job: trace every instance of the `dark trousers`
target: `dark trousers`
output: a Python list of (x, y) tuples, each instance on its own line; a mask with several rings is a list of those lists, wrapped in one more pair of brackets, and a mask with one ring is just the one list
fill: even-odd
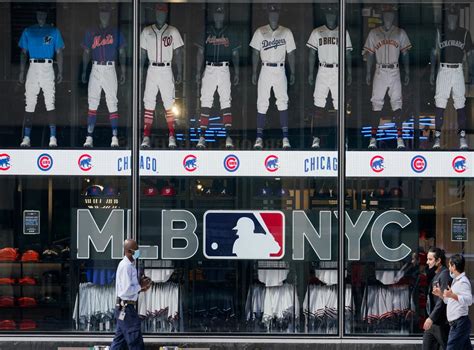
[(434, 350), (441, 349), (445, 350), (447, 346), (448, 337), (449, 333), (449, 324), (441, 325), (433, 324), (430, 329), (424, 332), (423, 337), (423, 345), (422, 350)]
[(119, 316), (121, 311), (116, 307), (115, 312), (115, 316), (117, 323), (116, 332), (112, 343), (110, 349), (113, 350), (120, 350), (124, 344), (127, 344), (129, 350), (144, 350), (144, 344), (142, 335), (141, 330), (141, 321), (136, 310), (134, 306), (128, 304), (125, 308), (125, 316), (124, 320), (119, 320)]
[(467, 349), (472, 350), (470, 339), (471, 327), (471, 322), (468, 316), (462, 316), (456, 320), (452, 323), (450, 328), (447, 347), (447, 350), (463, 350)]

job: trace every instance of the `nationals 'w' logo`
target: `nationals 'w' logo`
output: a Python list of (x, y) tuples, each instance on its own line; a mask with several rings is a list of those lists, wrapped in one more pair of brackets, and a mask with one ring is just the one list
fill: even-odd
[(166, 47), (171, 46), (173, 41), (173, 37), (171, 36), (165, 36), (162, 38), (163, 44)]

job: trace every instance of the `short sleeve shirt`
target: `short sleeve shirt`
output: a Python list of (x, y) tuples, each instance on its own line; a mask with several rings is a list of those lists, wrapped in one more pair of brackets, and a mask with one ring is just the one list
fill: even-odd
[(229, 62), (232, 58), (233, 52), (241, 48), (241, 44), (237, 34), (236, 29), (229, 27), (225, 27), (221, 29), (217, 29), (213, 26), (210, 26), (206, 31), (203, 45), (200, 43), (195, 44), (199, 47), (204, 48), (205, 61), (210, 62)]
[(291, 30), (280, 25), (275, 31), (268, 25), (261, 27), (256, 30), (250, 43), (251, 47), (260, 52), (260, 57), (263, 63), (281, 63), (285, 62), (286, 53), (290, 53), (296, 49), (296, 45)]
[(170, 25), (166, 24), (159, 30), (155, 24), (145, 27), (141, 34), (140, 41), (141, 48), (146, 50), (150, 62), (163, 63), (171, 62), (173, 57), (173, 51), (178, 48), (183, 46), (184, 44), (183, 40), (177, 28)]
[[(321, 63), (334, 64), (338, 64), (339, 36), (339, 28), (337, 27), (331, 30), (325, 25), (324, 25), (313, 30), (310, 36), (306, 45), (310, 48), (318, 51), (319, 59)], [(352, 50), (352, 45), (350, 37), (348, 31), (346, 31), (346, 50)]]
[(443, 63), (463, 63), (464, 53), (470, 51), (474, 49), (471, 37), (470, 32), (464, 28), (459, 27), (452, 31), (448, 29), (442, 31), (438, 31), (437, 36), (437, 44), (440, 51), (440, 61)]
[(389, 31), (385, 31), (384, 26), (375, 28), (370, 31), (363, 49), (375, 54), (377, 63), (382, 64), (391, 64), (398, 63), (400, 52), (404, 52), (408, 50), (412, 47), (411, 43), (406, 33), (403, 29), (393, 26)]
[(87, 32), (82, 43), (83, 48), (91, 50), (92, 54), (92, 59), (96, 61), (115, 61), (117, 58), (117, 52), (126, 45), (124, 37), (120, 31), (116, 28), (108, 28), (96, 28)]
[(64, 42), (60, 31), (56, 27), (35, 25), (25, 29), (22, 34), (19, 43), (20, 48), (28, 52), (30, 58), (37, 59), (52, 59), (57, 51), (64, 48)]

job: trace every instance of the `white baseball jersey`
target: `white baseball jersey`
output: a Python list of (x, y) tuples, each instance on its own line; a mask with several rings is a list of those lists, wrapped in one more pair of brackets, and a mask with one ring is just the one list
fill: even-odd
[(260, 57), (263, 63), (280, 63), (285, 62), (286, 53), (290, 53), (296, 49), (296, 46), (293, 35), (290, 29), (280, 26), (275, 30), (271, 29), (270, 25), (267, 25), (260, 27), (256, 30), (250, 43), (250, 46), (256, 50), (260, 51)]
[[(331, 30), (325, 24), (313, 30), (310, 36), (306, 45), (310, 48), (318, 51), (318, 58), (321, 63), (334, 64), (338, 64), (339, 37), (339, 28), (337, 27)], [(346, 31), (346, 50), (352, 50), (352, 45), (350, 37), (348, 31)]]
[(405, 31), (402, 29), (395, 26), (392, 26), (389, 31), (385, 31), (384, 26), (376, 27), (370, 31), (363, 49), (368, 51), (376, 56), (376, 62), (379, 64), (391, 64), (398, 63), (400, 52), (404, 52), (408, 50), (412, 47), (411, 43)]
[(178, 48), (184, 45), (182, 38), (176, 27), (166, 24), (160, 29), (157, 28), (156, 24), (153, 25), (145, 27), (141, 34), (140, 41), (141, 48), (147, 50), (148, 58), (150, 62), (162, 63), (171, 62), (173, 57), (173, 51)]

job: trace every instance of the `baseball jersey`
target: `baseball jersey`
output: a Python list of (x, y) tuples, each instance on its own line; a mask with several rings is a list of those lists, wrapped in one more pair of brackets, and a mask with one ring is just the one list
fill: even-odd
[(19, 47), (29, 53), (30, 58), (39, 59), (52, 59), (56, 51), (64, 48), (64, 41), (58, 28), (47, 25), (43, 26), (35, 25), (25, 29), (22, 34), (19, 43)]
[(117, 51), (126, 45), (125, 40), (121, 32), (116, 28), (106, 27), (108, 28), (96, 28), (88, 31), (85, 35), (82, 45), (83, 48), (91, 50), (92, 54), (92, 59), (95, 61), (115, 61), (117, 57)]
[(154, 23), (153, 25), (145, 27), (141, 34), (140, 41), (141, 48), (147, 50), (148, 58), (150, 62), (163, 63), (171, 62), (173, 57), (173, 51), (178, 48), (184, 45), (183, 40), (177, 28), (167, 24), (164, 24), (162, 28), (158, 29)]
[(459, 27), (452, 31), (448, 29), (442, 32), (438, 31), (437, 34), (437, 44), (440, 51), (440, 62), (445, 63), (463, 63), (464, 53), (473, 50), (474, 48), (471, 37), (470, 32), (464, 28)]
[(208, 62), (231, 62), (233, 52), (241, 48), (241, 44), (237, 37), (236, 30), (228, 27), (225, 27), (221, 29), (217, 29), (213, 26), (210, 26), (205, 33), (204, 45), (197, 43), (196, 45), (204, 49), (205, 60)]
[[(318, 51), (318, 55), (320, 63), (336, 64), (338, 63), (339, 29), (338, 27), (332, 30), (325, 25), (323, 25), (313, 30), (310, 36), (306, 45), (310, 48)], [(352, 50), (352, 45), (348, 31), (346, 31), (346, 50)]]
[(377, 63), (382, 64), (391, 64), (398, 63), (400, 52), (404, 52), (408, 50), (412, 47), (411, 43), (406, 33), (403, 29), (394, 26), (393, 25), (389, 31), (385, 31), (384, 26), (376, 27), (370, 31), (363, 49), (375, 54)]
[(260, 57), (263, 63), (281, 63), (285, 62), (286, 54), (295, 50), (296, 46), (293, 35), (290, 29), (280, 26), (275, 30), (272, 30), (269, 24), (264, 26), (259, 27), (255, 32), (250, 43), (251, 47), (260, 52)]

